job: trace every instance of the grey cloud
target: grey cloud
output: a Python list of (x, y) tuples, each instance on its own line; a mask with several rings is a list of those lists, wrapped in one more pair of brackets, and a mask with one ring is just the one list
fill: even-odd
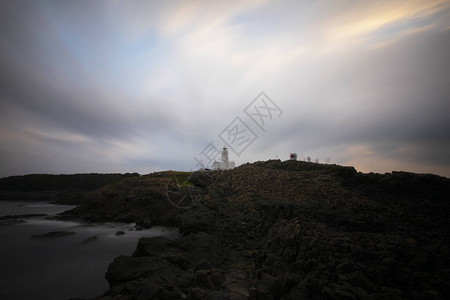
[[(100, 83), (90, 80), (89, 70), (84, 70), (75, 57), (65, 49), (58, 36), (39, 14), (32, 13), (36, 8), (20, 5), (14, 6), (7, 2), (11, 7), (3, 10), (5, 17), (1, 31), (0, 86), (0, 95), (2, 102), (19, 108), (39, 117), (50, 126), (60, 127), (66, 130), (95, 137), (119, 137), (124, 138), (140, 128), (148, 127), (154, 130), (164, 128), (164, 123), (171, 114), (164, 106), (159, 104), (157, 99), (148, 99), (155, 104), (149, 109), (133, 107), (133, 99), (128, 99), (114, 94), (114, 87), (104, 86)], [(41, 47), (41, 43), (35, 35), (43, 33), (52, 44)], [(51, 49), (52, 58), (46, 53), (46, 49)], [(132, 115), (127, 115), (127, 111)]]
[[(222, 10), (214, 11), (210, 6), (208, 18), (194, 22), (175, 34), (168, 34), (166, 21), (177, 12), (183, 18), (182, 5), (140, 1), (127, 2), (3, 1), (0, 5), (0, 126), (15, 131), (36, 133), (33, 138), (39, 145), (33, 145), (25, 138), (0, 148), (3, 169), (0, 176), (34, 170), (65, 172), (86, 170), (93, 171), (138, 170), (145, 173), (147, 167), (188, 169), (195, 164), (192, 158), (222, 131), (262, 89), (284, 110), (284, 115), (269, 128), (242, 156), (265, 160), (274, 153), (282, 154), (292, 151), (321, 158), (338, 157), (349, 147), (364, 144), (374, 151), (374, 160), (381, 156), (412, 163), (435, 165), (440, 163), (450, 168), (448, 148), (450, 121), (447, 114), (450, 110), (450, 63), (447, 52), (450, 47), (450, 30), (442, 28), (443, 19), (448, 13), (447, 7), (423, 20), (411, 19), (388, 25), (348, 45), (327, 45), (328, 20), (346, 12), (352, 13), (353, 4), (347, 3), (344, 9), (336, 4), (309, 4), (303, 6), (297, 2), (287, 2), (284, 8), (270, 2), (242, 12), (223, 8), (232, 19), (223, 21)], [(130, 63), (123, 54), (129, 44), (151, 48), (156, 50)], [(49, 134), (57, 129), (59, 134), (72, 134), (86, 137), (86, 141), (74, 141)], [(202, 56), (203, 47), (209, 48), (211, 42), (219, 48)], [(207, 26), (215, 15), (224, 24)], [(214, 39), (223, 33), (228, 44)], [(192, 40), (187, 39), (179, 32), (186, 32)], [(424, 30), (409, 34), (411, 28)], [(129, 92), (137, 87), (142, 90)]]
[[(322, 91), (308, 89), (299, 91), (297, 96), (291, 96), (285, 116), (281, 118), (278, 138), (296, 146), (298, 152), (323, 152), (324, 147), (330, 149), (330, 157), (339, 153), (332, 153), (340, 146), (348, 146), (356, 144), (370, 144), (378, 155), (385, 155), (393, 158), (434, 164), (439, 163), (448, 165), (450, 132), (450, 120), (448, 116), (450, 105), (448, 98), (450, 94), (450, 62), (447, 58), (446, 49), (450, 48), (450, 32), (437, 30), (426, 34), (420, 34), (400, 39), (382, 49), (377, 49), (369, 54), (359, 53), (338, 57), (336, 61), (326, 61), (331, 64), (337, 63), (335, 68), (324, 68), (331, 71), (319, 74), (316, 80), (320, 83), (319, 87)], [(262, 147), (276, 147), (277, 142), (264, 136), (261, 139)], [(411, 145), (415, 148), (408, 154), (394, 151), (403, 145)], [(299, 98), (300, 103), (292, 106)]]

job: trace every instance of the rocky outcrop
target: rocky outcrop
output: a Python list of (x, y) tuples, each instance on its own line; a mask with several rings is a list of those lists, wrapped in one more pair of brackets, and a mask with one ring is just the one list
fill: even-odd
[[(124, 187), (122, 192), (117, 192), (110, 199), (134, 201), (147, 192), (153, 196), (135, 205), (143, 207), (143, 213), (137, 217), (154, 219), (155, 213), (151, 209), (158, 206), (160, 215), (173, 214), (170, 223), (179, 226), (182, 237), (174, 241), (161, 237), (140, 239), (134, 255), (118, 257), (109, 267), (106, 276), (111, 288), (97, 299), (445, 299), (450, 292), (448, 285), (450, 281), (450, 217), (450, 180), (439, 176), (397, 172), (386, 174), (363, 174), (350, 167), (293, 161), (274, 160), (243, 165), (232, 170), (194, 173), (192, 182), (202, 190), (190, 199), (193, 204), (177, 210), (159, 202), (171, 203), (153, 191), (155, 182), (142, 187), (138, 181), (133, 189)], [(129, 214), (135, 206), (125, 206), (120, 213)], [(170, 190), (182, 190), (174, 184)], [(109, 211), (109, 215), (120, 215), (115, 211)], [(160, 217), (159, 224), (166, 224)]]
[(117, 222), (130, 223), (134, 222), (143, 228), (147, 228), (157, 225), (178, 226), (177, 217), (180, 210), (167, 201), (166, 196), (167, 190), (174, 190), (178, 187), (172, 178), (147, 175), (125, 179), (115, 184), (107, 186), (93, 193), (89, 194), (90, 199), (85, 201), (75, 208), (71, 210), (64, 212), (57, 217), (60, 219), (81, 219), (90, 222)]
[(8, 225), (12, 225), (16, 224), (25, 223), (25, 220), (22, 219), (24, 219), (36, 217), (43, 217), (47, 215), (45, 214), (22, 214), (20, 215), (10, 215), (0, 216), (0, 226)]
[(223, 268), (242, 261), (236, 250), (232, 249), (217, 237), (203, 232), (190, 234), (177, 240), (170, 240), (164, 237), (141, 238), (132, 257), (123, 256), (117, 257), (109, 267), (105, 276), (112, 288), (103, 296), (106, 300), (109, 296), (116, 295), (129, 296), (134, 299), (172, 299), (187, 298), (194, 299), (221, 289), (226, 277)]
[(96, 236), (92, 236), (90, 237), (89, 237), (82, 241), (82, 244), (85, 244), (93, 242), (98, 240), (98, 237)]
[(34, 238), (56, 238), (68, 236), (75, 234), (76, 234), (75, 232), (67, 231), (52, 231), (54, 232), (49, 232), (41, 234), (32, 235), (31, 237)]
[(0, 216), (0, 220), (20, 219), (24, 218), (41, 217), (46, 216), (46, 214), (22, 214), (20, 215), (10, 215)]
[[(395, 295), (399, 298), (408, 299), (419, 299), (425, 297), (427, 292), (432, 290), (444, 297), (448, 290), (446, 283), (449, 278), (442, 265), (438, 266), (432, 261), (432, 257), (444, 259), (448, 253), (442, 252), (438, 254), (434, 251), (447, 247), (444, 243), (436, 241), (420, 246), (418, 241), (404, 232), (381, 233), (377, 232), (354, 231), (350, 232), (328, 227), (325, 223), (297, 218), (287, 220), (279, 220), (270, 230), (260, 253), (258, 266), (262, 273), (267, 272), (277, 277), (281, 282), (285, 282), (283, 292), (284, 297), (293, 299), (297, 297), (312, 299), (385, 299)], [(293, 286), (287, 283), (292, 278), (299, 279)]]
[(189, 181), (193, 183), (195, 185), (199, 187), (204, 188), (208, 187), (212, 182), (213, 181), (213, 177), (211, 176), (211, 172), (205, 171), (199, 171), (194, 173), (189, 177)]

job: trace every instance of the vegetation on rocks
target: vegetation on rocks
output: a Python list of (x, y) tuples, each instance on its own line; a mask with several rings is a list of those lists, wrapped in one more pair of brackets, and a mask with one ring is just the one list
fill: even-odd
[[(113, 221), (136, 222), (143, 227), (162, 225), (178, 227), (183, 236), (173, 241), (163, 237), (142, 238), (132, 256), (120, 256), (111, 263), (106, 274), (110, 289), (95, 299), (438, 299), (445, 299), (449, 293), (450, 271), (450, 180), (440, 176), (397, 172), (382, 174), (362, 174), (351, 167), (295, 161), (269, 161), (246, 164), (232, 170), (186, 173), (182, 179), (173, 173), (159, 173), (124, 179), (90, 194), (80, 206), (63, 214), (62, 218), (80, 218), (90, 221)], [(187, 178), (193, 186), (183, 184)]]
[(91, 222), (123, 222), (127, 223), (136, 222), (139, 227), (147, 228), (157, 225), (173, 226), (177, 226), (179, 222), (177, 220), (179, 212), (167, 199), (167, 192), (179, 190), (177, 182), (178, 178), (187, 177), (186, 172), (159, 172), (151, 174), (137, 177), (127, 178), (115, 183), (103, 187), (95, 192), (83, 196), (84, 200), (77, 203), (81, 205), (69, 211), (63, 213), (58, 217), (61, 219), (81, 219)]
[[(233, 170), (196, 172), (188, 179), (197, 187), (190, 190), (170, 175), (155, 174), (128, 179), (100, 191), (102, 197), (65, 214), (89, 219), (137, 221), (149, 226), (153, 224), (178, 226), (183, 236), (175, 241), (162, 237), (140, 239), (134, 255), (117, 257), (105, 273), (111, 289), (97, 299), (444, 299), (449, 292), (450, 273), (449, 246), (449, 211), (450, 180), (439, 176), (396, 172), (382, 175), (357, 173), (355, 168), (305, 162), (274, 160), (243, 165)], [(185, 205), (176, 208), (167, 198), (167, 190), (178, 193)]]

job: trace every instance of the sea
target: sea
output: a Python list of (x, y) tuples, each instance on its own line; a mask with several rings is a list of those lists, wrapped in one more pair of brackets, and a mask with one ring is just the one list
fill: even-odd
[[(169, 228), (157, 227), (137, 231), (134, 224), (120, 224), (116, 223), (100, 224), (86, 224), (78, 222), (50, 220), (45, 217), (24, 218), (25, 223), (0, 226), (0, 299), (4, 300), (47, 299), (45, 300), (79, 298), (89, 299), (100, 295), (108, 289), (108, 284), (104, 276), (110, 263), (119, 255), (131, 255), (135, 249), (138, 241), (142, 237), (164, 236), (175, 239), (179, 236), (178, 230)], [(45, 202), (21, 201), (0, 201), (0, 216), (30, 214), (45, 214), (53, 216), (66, 210), (74, 208), (74, 206), (50, 204)], [(76, 234), (58, 237), (32, 238), (32, 236), (54, 231), (70, 231)], [(120, 231), (125, 234), (119, 235), (115, 234)]]

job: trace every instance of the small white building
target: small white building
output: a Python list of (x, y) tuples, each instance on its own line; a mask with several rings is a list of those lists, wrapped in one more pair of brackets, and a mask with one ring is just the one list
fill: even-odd
[(226, 147), (224, 146), (222, 153), (221, 162), (214, 161), (212, 168), (214, 170), (227, 170), (235, 168), (235, 162), (233, 161), (229, 161), (228, 155), (228, 151)]

